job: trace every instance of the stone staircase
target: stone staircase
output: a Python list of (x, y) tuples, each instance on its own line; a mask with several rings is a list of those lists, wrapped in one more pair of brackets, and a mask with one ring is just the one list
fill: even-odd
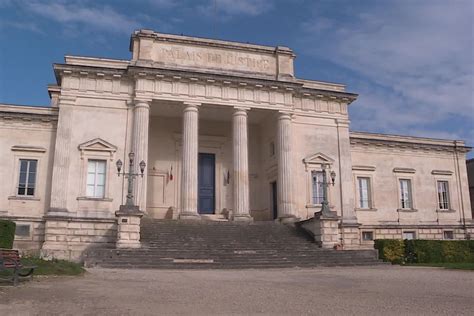
[(352, 250), (338, 251), (318, 248), (305, 233), (293, 227), (270, 222), (238, 223), (239, 222), (155, 220), (144, 218), (142, 222), (141, 232), (142, 248), (138, 249), (96, 249), (88, 251), (85, 256), (85, 267), (124, 268), (183, 269), (221, 269), (306, 267), (325, 266), (345, 266), (381, 264), (375, 250)]

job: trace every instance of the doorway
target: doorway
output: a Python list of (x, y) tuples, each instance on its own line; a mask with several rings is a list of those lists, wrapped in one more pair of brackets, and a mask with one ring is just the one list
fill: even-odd
[(270, 183), (271, 187), (271, 206), (273, 220), (278, 218), (278, 209), (277, 190), (277, 183), (278, 182), (274, 181)]
[(215, 214), (215, 154), (199, 153), (198, 164), (198, 214)]

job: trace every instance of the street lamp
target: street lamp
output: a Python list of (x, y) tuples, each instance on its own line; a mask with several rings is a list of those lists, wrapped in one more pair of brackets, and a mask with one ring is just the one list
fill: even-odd
[(146, 162), (142, 160), (139, 164), (140, 169), (140, 173), (133, 173), (134, 167), (134, 162), (135, 154), (131, 151), (128, 156), (129, 158), (129, 168), (128, 172), (121, 172), (123, 163), (120, 159), (116, 162), (117, 172), (118, 176), (122, 176), (128, 179), (128, 189), (126, 199), (126, 203), (123, 209), (121, 205), (121, 209), (132, 211), (139, 209), (133, 202), (134, 195), (133, 197), (133, 184), (135, 177), (139, 176), (143, 177), (146, 166)]
[[(336, 173), (332, 170), (328, 169), (331, 167), (327, 164), (323, 164), (322, 167), (322, 176), (323, 180), (321, 184), (323, 187), (323, 199), (322, 204), (321, 211), (320, 211), (323, 216), (333, 216), (328, 204), (328, 188), (330, 185), (334, 186), (335, 184)], [(330, 177), (331, 182), (328, 182), (327, 177), (327, 173), (329, 170)]]

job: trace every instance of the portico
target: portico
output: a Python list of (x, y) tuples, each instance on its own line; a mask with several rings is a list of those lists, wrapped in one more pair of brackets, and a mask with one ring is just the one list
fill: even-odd
[[(286, 131), (285, 128), (278, 128), (278, 123), (290, 117), (277, 111), (186, 102), (155, 100), (150, 103), (148, 146), (150, 150), (147, 156), (148, 166), (148, 186), (146, 200), (141, 200), (141, 208), (147, 211), (151, 217), (161, 218), (199, 219), (201, 213), (220, 215), (219, 217), (239, 221), (252, 221), (252, 213), (259, 219), (274, 220), (270, 207), (270, 180), (276, 181), (279, 175), (283, 179), (292, 178), (284, 173), (290, 173), (291, 147), (287, 145), (287, 156), (278, 152), (286, 147), (275, 144), (275, 140), (280, 140), (284, 145), (289, 135), (278, 137), (280, 131)], [(292, 209), (291, 194), (282, 197), (277, 219), (286, 220), (296, 217)], [(212, 206), (212, 210), (204, 212), (200, 206), (206, 198)], [(212, 161), (209, 167), (202, 166), (202, 155), (208, 156)], [(202, 188), (210, 171), (212, 175), (211, 187)], [(144, 192), (144, 181), (136, 181), (137, 192)], [(281, 155), (286, 159), (287, 165), (278, 164)], [(145, 144), (146, 142), (132, 140), (133, 143)], [(285, 191), (281, 185), (282, 191), (291, 193), (291, 187)], [(275, 126), (266, 130), (266, 125)], [(269, 153), (273, 147), (274, 153)]]

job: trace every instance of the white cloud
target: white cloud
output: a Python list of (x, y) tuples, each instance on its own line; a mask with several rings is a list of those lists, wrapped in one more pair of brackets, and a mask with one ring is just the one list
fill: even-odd
[(257, 16), (262, 14), (272, 9), (273, 8), (273, 4), (271, 0), (209, 0), (208, 3), (209, 4), (198, 6), (198, 10), (202, 13), (206, 15), (213, 15), (216, 11), (220, 18), (224, 18), (225, 19), (234, 16), (240, 15), (253, 16)]
[[(358, 129), (372, 130), (377, 129), (384, 132), (404, 132), (420, 134), (424, 131), (426, 136), (435, 135), (455, 135), (467, 137), (473, 135), (474, 126), (473, 19), (473, 3), (469, 1), (395, 1), (377, 5), (366, 5), (363, 9), (352, 6), (340, 15), (329, 14), (320, 6), (316, 7), (312, 18), (301, 24), (305, 34), (305, 49), (307, 53), (330, 61), (354, 72), (360, 76), (361, 82), (354, 82), (353, 87), (361, 95), (352, 108), (356, 118), (353, 125)], [(470, 126), (463, 126), (464, 131), (454, 129), (462, 127), (440, 125), (436, 124), (451, 118), (467, 120), (471, 122)], [(343, 6), (335, 6), (340, 10)]]
[(71, 24), (79, 24), (90, 28), (112, 32), (130, 34), (140, 23), (127, 16), (120, 13), (108, 6), (98, 7), (94, 7), (90, 5), (84, 5), (84, 2), (77, 2), (71, 1), (67, 2), (59, 1), (25, 1), (24, 9), (41, 16), (66, 25)]

